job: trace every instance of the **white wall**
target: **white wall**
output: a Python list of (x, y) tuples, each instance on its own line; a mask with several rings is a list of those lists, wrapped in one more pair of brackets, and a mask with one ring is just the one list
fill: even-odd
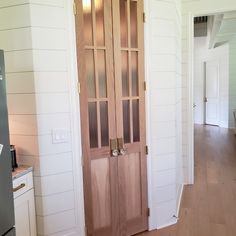
[(182, 150), (181, 139), (181, 24), (180, 1), (174, 0), (167, 1), (157, 0), (148, 0), (146, 4), (147, 21), (145, 25), (146, 33), (146, 73), (147, 71), (146, 79), (148, 82), (148, 107), (149, 115), (148, 119), (149, 135), (148, 139), (150, 148), (149, 163), (149, 203), (151, 208), (150, 229), (160, 228), (176, 222), (175, 218), (177, 206), (182, 187), (182, 167), (181, 154)]
[(205, 74), (204, 67), (204, 62), (208, 62), (213, 61), (217, 62), (219, 66), (219, 126), (221, 127), (228, 128), (229, 99), (229, 46), (228, 44), (209, 50), (208, 48), (209, 46), (207, 37), (195, 37), (194, 40), (194, 103), (197, 105), (194, 111), (195, 119), (195, 124), (204, 124), (204, 96), (205, 98), (204, 89), (204, 78)]
[[(36, 100), (38, 131), (39, 153), (38, 157), (39, 161), (35, 163), (35, 176), (38, 234), (40, 235), (63, 234), (70, 233), (76, 235), (76, 219), (74, 178), (73, 167), (73, 149), (71, 137), (72, 128), (71, 125), (71, 108), (69, 90), (69, 78), (68, 41), (66, 1), (38, 1), (32, 0), (30, 4), (32, 43), (34, 67), (34, 75), (36, 91)], [(52, 143), (52, 131), (55, 129), (63, 129), (68, 135), (67, 141), (58, 144)]]
[(229, 59), (229, 126), (230, 128), (234, 128), (235, 126), (233, 114), (233, 110), (235, 110), (236, 108), (236, 39), (230, 41), (229, 48), (230, 48)]
[(192, 16), (200, 16), (215, 13), (236, 10), (236, 0), (224, 0), (226, 1), (218, 0), (182, 0), (182, 64), (182, 70), (183, 74), (182, 81), (182, 87), (183, 91), (187, 91), (187, 96), (183, 100), (183, 138), (184, 177), (186, 183), (192, 183), (191, 175), (189, 175), (189, 170), (193, 169), (192, 157), (193, 155), (193, 137), (190, 131), (192, 128), (193, 119), (192, 114), (193, 99), (192, 94), (192, 83), (193, 73), (192, 69), (193, 61), (193, 53), (192, 49), (193, 43), (191, 26), (193, 22)]
[[(83, 204), (83, 192), (78, 196), (75, 191), (82, 187), (77, 185), (79, 177), (78, 168), (76, 173), (75, 165), (79, 162), (80, 156), (75, 156), (75, 146), (72, 139), (72, 118), (75, 111), (72, 106), (71, 98), (73, 91), (69, 89), (72, 78), (70, 63), (71, 57), (69, 37), (69, 21), (73, 13), (72, 8), (68, 9), (68, 0), (55, 0), (39, 1), (35, 0), (21, 1), (0, 1), (0, 48), (5, 50), (10, 127), (11, 143), (16, 144), (19, 163), (31, 165), (34, 167), (34, 178), (36, 202), (36, 208), (38, 235), (81, 235), (84, 230), (82, 222), (83, 216), (79, 216), (78, 209), (79, 205), (78, 201)], [(66, 143), (52, 144), (52, 129), (63, 129), (67, 135)], [(83, 209), (80, 209), (80, 214), (83, 215)], [(82, 227), (78, 228), (79, 222)]]

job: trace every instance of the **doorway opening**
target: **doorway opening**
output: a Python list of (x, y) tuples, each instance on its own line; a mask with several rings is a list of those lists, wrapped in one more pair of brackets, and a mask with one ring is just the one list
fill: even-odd
[(236, 96), (235, 76), (233, 76), (235, 67), (234, 64), (235, 58), (234, 54), (236, 42), (235, 38), (236, 34), (235, 25), (236, 27), (236, 11), (230, 11), (232, 12), (227, 12), (203, 15), (192, 17), (192, 38), (191, 42), (192, 52), (192, 86), (190, 89), (190, 99), (192, 109), (189, 110), (190, 122), (192, 119), (191, 127), (189, 127), (189, 133), (192, 138), (192, 141), (189, 146), (190, 153), (189, 170), (190, 183), (194, 183), (194, 127), (204, 126), (209, 125), (214, 126), (218, 126), (219, 130), (226, 129), (230, 129), (234, 128), (234, 114), (233, 112), (236, 106), (235, 101)]

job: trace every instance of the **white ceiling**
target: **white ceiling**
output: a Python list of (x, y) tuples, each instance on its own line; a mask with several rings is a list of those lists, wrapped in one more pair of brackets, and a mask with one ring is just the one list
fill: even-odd
[[(225, 13), (224, 12), (221, 22), (218, 22), (219, 26), (218, 28), (218, 32), (216, 32), (214, 39), (214, 46), (212, 47), (216, 47), (223, 44), (228, 42), (234, 38), (235, 36), (236, 38), (236, 11), (231, 12)], [(213, 17), (217, 17), (217, 14), (216, 16)]]

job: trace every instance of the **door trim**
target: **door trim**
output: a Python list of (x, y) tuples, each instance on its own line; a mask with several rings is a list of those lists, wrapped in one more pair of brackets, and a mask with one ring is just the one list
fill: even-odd
[(80, 104), (80, 100), (78, 92), (78, 75), (77, 66), (76, 43), (75, 18), (74, 13), (74, 0), (68, 0), (65, 5), (67, 12), (67, 17), (68, 39), (68, 73), (72, 80), (69, 80), (70, 102), (71, 110), (74, 112), (71, 112), (71, 128), (72, 146), (73, 170), (73, 175), (75, 195), (75, 206), (76, 222), (75, 229), (71, 232), (71, 235), (78, 235), (85, 236), (85, 225), (84, 202), (83, 171), (82, 164), (83, 160), (82, 159), (81, 126), (80, 117), (80, 106), (77, 105)]
[(204, 71), (204, 73), (203, 77), (204, 75), (203, 88), (203, 97), (204, 95), (203, 100), (203, 123), (205, 126), (206, 122), (206, 104), (205, 100), (206, 94), (206, 62), (205, 60), (203, 65)]
[(148, 193), (148, 207), (150, 208), (149, 225), (149, 231), (157, 229), (156, 220), (153, 213), (154, 209), (152, 195), (153, 197), (152, 181), (153, 177), (152, 168), (152, 150), (151, 139), (152, 141), (151, 132), (151, 112), (150, 108), (151, 100), (151, 96), (149, 88), (149, 82), (150, 74), (149, 69), (151, 64), (150, 55), (150, 41), (149, 37), (151, 29), (150, 24), (146, 23), (151, 21), (150, 20), (150, 14), (149, 16), (150, 9), (150, 5), (149, 1), (144, 0), (144, 10), (145, 14), (144, 31), (144, 70), (146, 86), (145, 97), (146, 120), (146, 143), (149, 148), (147, 156), (147, 171)]

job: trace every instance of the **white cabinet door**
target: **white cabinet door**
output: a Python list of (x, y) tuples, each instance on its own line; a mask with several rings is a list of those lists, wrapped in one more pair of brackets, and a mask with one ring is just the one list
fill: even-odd
[(36, 236), (36, 231), (35, 212), (35, 208), (34, 193), (33, 189), (31, 189), (15, 199), (14, 201), (15, 207), (15, 220), (16, 236)]

